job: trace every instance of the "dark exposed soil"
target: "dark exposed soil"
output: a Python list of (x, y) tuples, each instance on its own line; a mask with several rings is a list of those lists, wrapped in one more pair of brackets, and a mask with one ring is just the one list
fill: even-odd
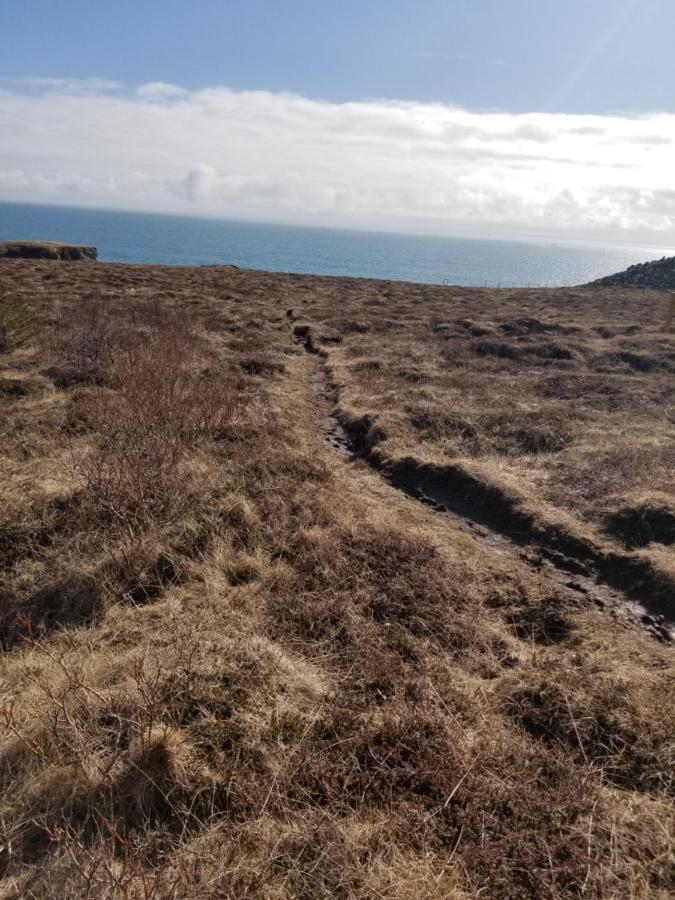
[(340, 423), (333, 411), (335, 399), (334, 392), (329, 387), (324, 367), (319, 364), (314, 369), (310, 376), (310, 385), (317, 412), (317, 425), (324, 440), (333, 451), (341, 458), (347, 460), (353, 459), (355, 455), (350, 439), (346, 431)]

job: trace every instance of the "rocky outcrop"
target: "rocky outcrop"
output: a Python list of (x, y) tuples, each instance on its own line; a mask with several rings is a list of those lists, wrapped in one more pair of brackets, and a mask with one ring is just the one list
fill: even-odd
[(622, 272), (607, 276), (589, 283), (593, 286), (611, 286), (644, 287), (667, 289), (675, 290), (675, 257), (664, 257), (659, 260), (652, 261), (634, 265)]
[(92, 247), (56, 242), (28, 241), (12, 241), (8, 242), (0, 242), (0, 258), (14, 258), (60, 260), (70, 260), (95, 261), (97, 257), (97, 249)]

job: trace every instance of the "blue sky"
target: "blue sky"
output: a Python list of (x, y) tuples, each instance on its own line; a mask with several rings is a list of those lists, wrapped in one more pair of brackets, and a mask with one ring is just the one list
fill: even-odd
[(0, 5), (0, 67), (4, 76), (100, 77), (131, 84), (166, 80), (192, 89), (216, 84), (242, 89), (285, 90), (320, 99), (347, 100), (377, 97), (455, 103), (472, 108), (498, 108), (511, 111), (626, 112), (674, 111), (675, 56), (671, 47), (675, 31), (675, 2), (666, 0), (329, 0), (117, 0), (113, 3), (78, 0), (21, 0), (20, 4), (5, 2)]
[(672, 234), (675, 224), (675, 56), (670, 45), (675, 34), (675, 0), (283, 0), (192, 0), (118, 0), (114, 3), (75, 0), (0, 2), (0, 199), (233, 216), (262, 220), (463, 234), (481, 233), (571, 237), (587, 234), (632, 240)]

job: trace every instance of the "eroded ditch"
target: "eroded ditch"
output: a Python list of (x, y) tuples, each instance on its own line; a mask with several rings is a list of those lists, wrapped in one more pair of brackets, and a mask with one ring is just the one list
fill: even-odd
[(646, 631), (655, 639), (670, 645), (674, 639), (673, 597), (668, 597), (668, 589), (658, 585), (650, 591), (650, 572), (641, 562), (616, 555), (605, 556), (589, 545), (559, 531), (539, 527), (527, 514), (509, 508), (497, 489), (488, 485), (479, 485), (459, 467), (448, 466), (441, 471), (410, 458), (392, 464), (384, 460), (369, 443), (366, 436), (371, 423), (368, 419), (345, 426), (335, 413), (339, 393), (330, 381), (326, 363), (327, 353), (315, 345), (310, 326), (295, 326), (292, 334), (314, 360), (310, 381), (318, 428), (325, 443), (344, 461), (362, 460), (394, 488), (431, 508), (451, 521), (454, 526), (482, 544), (492, 553), (516, 557), (577, 601), (575, 605), (593, 604), (618, 620)]

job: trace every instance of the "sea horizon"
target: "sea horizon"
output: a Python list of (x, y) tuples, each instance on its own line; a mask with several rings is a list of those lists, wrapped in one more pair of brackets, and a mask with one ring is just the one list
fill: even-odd
[(547, 236), (539, 240), (516, 237), (455, 236), (317, 224), (294, 224), (172, 212), (154, 212), (0, 200), (0, 240), (56, 240), (97, 246), (100, 262), (194, 266), (230, 264), (244, 268), (307, 274), (376, 278), (423, 283), (494, 287), (551, 287), (581, 284), (643, 262), (674, 253), (665, 246), (642, 246), (582, 239), (559, 241)]

